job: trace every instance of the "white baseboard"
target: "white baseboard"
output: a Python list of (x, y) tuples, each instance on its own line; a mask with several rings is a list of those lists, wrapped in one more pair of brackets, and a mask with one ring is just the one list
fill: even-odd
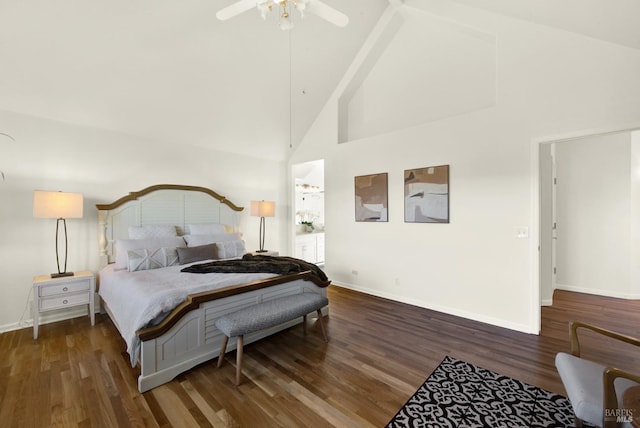
[(438, 305), (416, 299), (411, 299), (404, 296), (400, 296), (389, 293), (383, 293), (377, 290), (373, 290), (345, 283), (340, 283), (332, 282), (332, 284), (340, 287), (349, 289), (371, 295), (432, 310), (492, 325), (529, 334), (539, 335), (538, 328), (531, 328), (531, 326), (513, 323), (498, 318), (488, 317), (485, 315), (461, 310), (456, 308)]
[[(90, 322), (88, 318), (88, 307), (79, 306), (71, 308), (40, 313), (39, 319), (40, 319), (39, 325), (47, 324), (66, 320), (81, 317), (87, 317), (87, 322)], [(14, 323), (8, 324), (0, 326), (0, 333), (28, 328), (33, 328), (33, 318)], [(98, 305), (96, 305), (96, 313), (100, 312), (99, 311)]]
[[(65, 320), (75, 318), (82, 316), (88, 316), (88, 312), (86, 308), (77, 307), (56, 313), (54, 311), (40, 314), (40, 325), (42, 325)], [(17, 330), (25, 328), (29, 328), (33, 327), (33, 319), (24, 320), (18, 323), (7, 324), (0, 327), (0, 332), (4, 332)]]
[(626, 293), (613, 291), (609, 289), (601, 289), (587, 288), (565, 284), (555, 283), (554, 285), (554, 289), (589, 294), (597, 295), (601, 296), (617, 298), (626, 299), (640, 299), (640, 294), (630, 293)]

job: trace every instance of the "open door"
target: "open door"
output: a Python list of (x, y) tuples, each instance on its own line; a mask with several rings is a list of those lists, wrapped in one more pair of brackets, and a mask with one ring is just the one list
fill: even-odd
[(555, 205), (554, 201), (555, 195), (554, 183), (555, 177), (555, 171), (553, 155), (554, 145), (550, 143), (540, 145), (540, 161), (539, 165), (540, 169), (539, 173), (540, 181), (540, 246), (539, 250), (540, 260), (539, 268), (540, 288), (540, 305), (552, 305), (554, 283), (555, 245)]

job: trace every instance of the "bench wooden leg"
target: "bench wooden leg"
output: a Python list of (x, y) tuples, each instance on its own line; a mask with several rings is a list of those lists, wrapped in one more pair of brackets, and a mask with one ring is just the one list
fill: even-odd
[(229, 338), (225, 335), (222, 343), (217, 365), (218, 369), (222, 364), (224, 360), (224, 357)]
[(328, 337), (326, 333), (323, 316), (320, 309), (317, 310), (318, 319), (322, 332), (325, 342), (328, 342)]
[(307, 331), (307, 315), (303, 315), (303, 332), (306, 337)]
[(241, 377), (242, 358), (243, 354), (243, 337), (241, 334), (237, 339), (237, 360), (236, 381), (236, 386), (240, 385)]

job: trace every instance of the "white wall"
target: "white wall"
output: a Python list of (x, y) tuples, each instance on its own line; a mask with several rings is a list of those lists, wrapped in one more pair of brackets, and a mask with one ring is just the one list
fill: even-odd
[[(457, 4), (434, 1), (407, 1), (401, 12), (429, 22), (435, 18), (452, 23), (451, 30), (462, 27), (494, 37), (495, 77), (495, 105), (483, 108), (444, 110), (441, 117), (431, 112), (423, 123), (337, 145), (340, 117), (344, 121), (345, 102), (339, 107), (343, 89), (348, 88), (352, 77), (365, 74), (360, 68), (374, 48), (392, 11), (383, 17), (293, 157), (293, 164), (324, 157), (326, 176), (326, 269), (333, 282), (374, 294), (527, 332), (537, 332), (539, 325), (538, 288), (536, 188), (538, 166), (532, 143), (553, 135), (597, 128), (615, 128), (640, 119), (640, 51), (523, 21), (507, 18)], [(403, 170), (443, 164), (450, 164), (450, 224), (409, 224), (403, 222)], [(354, 216), (353, 176), (389, 172), (389, 223), (355, 223)], [(365, 71), (379, 79), (376, 68), (388, 69), (384, 58), (411, 57), (428, 58), (432, 45), (397, 43), (402, 37), (388, 41), (387, 51)], [(413, 81), (416, 97), (407, 96), (397, 115), (423, 107), (420, 87), (429, 82)], [(515, 228), (528, 226), (534, 235), (529, 239), (516, 239)], [(434, 94), (429, 103), (447, 105), (448, 94)], [(353, 98), (358, 100), (379, 99), (378, 93), (361, 93)], [(377, 90), (364, 79), (358, 90)], [(412, 25), (410, 30), (430, 31), (429, 26)], [(388, 77), (386, 91), (397, 83), (393, 77)], [(358, 129), (358, 135), (369, 135), (365, 129)], [(376, 109), (376, 105), (367, 105), (368, 113)], [(439, 41), (446, 47), (447, 38)]]
[(638, 223), (637, 219), (631, 219), (631, 177), (630, 173), (631, 137), (629, 132), (589, 137), (555, 144), (555, 158), (557, 182), (556, 189), (556, 288), (617, 297), (630, 297), (631, 238), (630, 231), (632, 223)]
[[(69, 253), (68, 270), (98, 269), (98, 235), (96, 203), (109, 203), (126, 194), (154, 184), (183, 184), (209, 187), (238, 205), (248, 207), (251, 200), (276, 200), (276, 218), (267, 220), (266, 247), (287, 253), (288, 249), (288, 211), (287, 173), (284, 163), (190, 147), (182, 142), (158, 142), (102, 130), (85, 128), (8, 112), (0, 111), (0, 132), (10, 134), (16, 141), (6, 138), (0, 139), (0, 170), (6, 174), (5, 182), (0, 181), (0, 270), (0, 331), (29, 325), (32, 317), (29, 308), (30, 293), (33, 276), (56, 271), (55, 252), (55, 220), (34, 219), (32, 213), (33, 190), (59, 190), (84, 193), (84, 219), (68, 219)], [(258, 248), (259, 218), (250, 217), (246, 208), (240, 224), (249, 250)]]

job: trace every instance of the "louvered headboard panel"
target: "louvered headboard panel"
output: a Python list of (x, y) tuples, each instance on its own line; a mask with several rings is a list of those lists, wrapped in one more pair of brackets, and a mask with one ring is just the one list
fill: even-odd
[(102, 266), (114, 261), (113, 244), (116, 239), (128, 239), (128, 231), (130, 226), (160, 225), (175, 225), (181, 235), (186, 233), (186, 224), (216, 223), (223, 224), (229, 227), (230, 231), (239, 232), (240, 213), (243, 209), (212, 190), (204, 187), (163, 184), (149, 187), (140, 191), (131, 193), (110, 204), (96, 204), (98, 211), (100, 257)]

